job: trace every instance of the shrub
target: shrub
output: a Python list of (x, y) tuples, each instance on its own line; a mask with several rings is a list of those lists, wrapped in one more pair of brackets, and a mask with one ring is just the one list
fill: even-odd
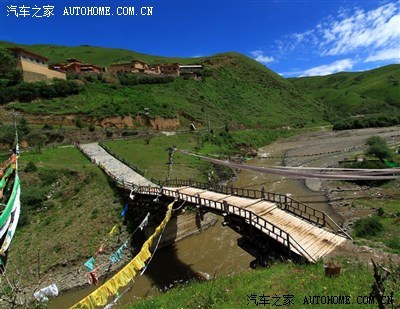
[(35, 172), (37, 171), (37, 167), (34, 162), (30, 161), (31, 162), (28, 162), (24, 170), (24, 172), (28, 173)]
[(54, 172), (56, 171), (52, 170), (44, 170), (46, 169), (39, 171), (39, 176), (44, 185), (49, 185), (54, 183), (60, 175)]
[(75, 119), (75, 126), (80, 129), (82, 129), (84, 126), (84, 124), (81, 118), (79, 117)]
[(29, 208), (36, 209), (42, 206), (44, 202), (46, 199), (46, 195), (49, 191), (50, 190), (46, 187), (29, 186), (24, 189), (24, 193), (22, 194), (21, 195), (21, 204), (24, 205), (28, 206)]
[(400, 252), (400, 239), (396, 237), (393, 237), (389, 239), (386, 243), (386, 245), (392, 249), (397, 250), (395, 251)]
[(95, 126), (92, 124), (90, 124), (88, 128), (90, 132), (94, 132), (95, 130)]
[(124, 130), (121, 135), (124, 136), (133, 136), (138, 135), (138, 131), (128, 130)]
[(42, 128), (42, 130), (53, 130), (54, 127), (52, 126), (54, 125), (44, 124)]
[(388, 146), (385, 140), (382, 138), (378, 136), (373, 136), (369, 138), (368, 137), (366, 144), (370, 147), (366, 150), (366, 154), (375, 156), (376, 157), (381, 160), (386, 159), (390, 161), (391, 161), (393, 157), (393, 153), (391, 149)]
[(113, 132), (110, 130), (106, 130), (106, 135), (109, 139), (110, 138), (113, 136)]
[(354, 227), (354, 234), (358, 237), (364, 237), (375, 236), (377, 235), (384, 230), (384, 228), (378, 217), (373, 216), (373, 217), (362, 218), (356, 221)]

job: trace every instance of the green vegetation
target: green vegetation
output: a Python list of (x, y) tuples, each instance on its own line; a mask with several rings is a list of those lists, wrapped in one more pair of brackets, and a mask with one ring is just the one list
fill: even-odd
[(366, 244), (369, 246), (378, 247), (383, 250), (392, 252), (400, 255), (400, 245), (399, 241), (400, 237), (400, 221), (399, 186), (399, 181), (384, 185), (385, 194), (391, 196), (384, 199), (361, 199), (353, 202), (353, 207), (357, 209), (372, 208), (377, 210), (377, 214), (367, 218), (358, 220), (355, 225), (355, 234), (357, 242), (361, 244)]
[[(151, 138), (147, 143), (142, 139), (137, 139), (108, 141), (103, 143), (113, 152), (128, 162), (130, 162), (136, 166), (142, 171), (144, 171), (145, 177), (163, 180), (168, 176), (168, 148), (172, 146), (178, 149), (187, 150), (198, 153), (208, 155), (217, 155), (228, 156), (240, 152), (241, 148), (245, 151), (249, 148), (255, 149), (268, 144), (280, 138), (287, 137), (292, 135), (297, 131), (289, 130), (249, 130), (245, 131), (228, 132), (224, 131), (211, 133), (201, 132), (189, 134), (182, 134), (171, 136), (162, 136)], [(170, 176), (172, 178), (200, 180), (204, 181), (208, 179), (212, 169), (211, 164), (197, 158), (183, 154), (179, 152), (174, 152), (174, 162)]]
[(22, 77), (22, 74), (20, 70), (16, 69), (16, 59), (12, 56), (10, 52), (2, 46), (0, 46), (0, 86), (3, 91), (5, 86), (11, 86), (16, 84), (21, 81)]
[[(42, 274), (62, 265), (70, 266), (91, 256), (98, 248), (99, 244), (103, 241), (111, 227), (118, 221), (122, 205), (119, 194), (110, 187), (107, 177), (102, 171), (88, 160), (76, 148), (44, 149), (41, 154), (33, 153), (22, 153), (20, 158), (21, 200), (22, 209), (18, 228), (9, 255), (25, 284), (38, 281), (38, 268)], [(10, 271), (9, 275), (15, 274), (14, 270)], [(31, 273), (32, 269), (36, 270), (35, 274)]]
[[(286, 80), (252, 59), (236, 53), (226, 53), (200, 58), (171, 58), (140, 54), (127, 50), (85, 46), (72, 47), (44, 45), (21, 46), (50, 58), (49, 63), (64, 61), (68, 58), (77, 58), (87, 63), (91, 63), (101, 66), (108, 66), (113, 63), (130, 61), (136, 59), (144, 60), (151, 64), (167, 63), (202, 64), (204, 71), (201, 79), (195, 80), (186, 75), (179, 77), (148, 76), (128, 73), (116, 75), (108, 73), (80, 75), (72, 74), (69, 78), (79, 78), (82, 89), (79, 93), (65, 97), (51, 95), (52, 91), (43, 90), (44, 95), (36, 95), (40, 100), (28, 103), (33, 96), (25, 91), (16, 96), (11, 96), (8, 90), (2, 92), (2, 96), (13, 98), (20, 101), (8, 106), (28, 113), (69, 114), (84, 114), (101, 119), (110, 116), (143, 116), (145, 107), (149, 110), (149, 117), (179, 118), (188, 122), (195, 121), (205, 126), (209, 121), (212, 127), (223, 127), (226, 123), (235, 128), (273, 128), (285, 126), (300, 127), (324, 124), (328, 121), (334, 124), (334, 129), (344, 129), (394, 125), (400, 123), (400, 103), (397, 90), (400, 79), (399, 65), (391, 65), (365, 72), (351, 73), (341, 73), (325, 76), (299, 78)], [(3, 47), (17, 46), (14, 43), (2, 42)]]
[(56, 80), (58, 81), (54, 81), (50, 84), (44, 82), (26, 83), (19, 83), (14, 86), (0, 86), (0, 104), (11, 102), (17, 100), (22, 103), (28, 103), (40, 99), (49, 99), (61, 97), (65, 97), (78, 94), (82, 88), (76, 83), (71, 81)]
[(383, 226), (378, 217), (374, 216), (372, 217), (362, 218), (356, 221), (355, 225), (354, 226), (354, 232), (355, 236), (360, 237), (378, 236), (383, 230)]
[(386, 113), (376, 114), (359, 117), (343, 117), (339, 120), (335, 120), (333, 124), (333, 130), (361, 129), (363, 128), (378, 127), (383, 127), (392, 126), (400, 124), (400, 114), (397, 110), (392, 113)]
[(339, 129), (362, 128), (366, 127), (385, 126), (399, 124), (400, 108), (400, 98), (398, 92), (400, 77), (400, 65), (396, 64), (383, 67), (365, 72), (341, 73), (325, 76), (306, 77), (289, 79), (300, 90), (305, 91), (321, 101), (326, 105), (327, 116), (330, 121), (335, 122), (335, 128)]
[(129, 50), (124, 49), (97, 47), (96, 46), (82, 45), (73, 47), (69, 46), (62, 46), (38, 44), (30, 45), (18, 44), (4, 41), (0, 41), (1, 46), (5, 47), (5, 48), (18, 46), (39, 54), (43, 55), (49, 58), (49, 63), (64, 62), (69, 58), (75, 58), (80, 60), (85, 63), (95, 64), (101, 67), (107, 67), (114, 63), (123, 63), (135, 60), (141, 60), (153, 64), (172, 63), (191, 64), (196, 63), (205, 58), (175, 58), (150, 55), (139, 53)]
[[(119, 79), (107, 73), (100, 74), (95, 78), (91, 75), (82, 77), (83, 90), (78, 94), (60, 98), (44, 98), (30, 103), (18, 102), (8, 105), (7, 108), (12, 108), (33, 114), (45, 113), (58, 115), (65, 114), (84, 114), (101, 119), (108, 116), (129, 115), (133, 117), (144, 115), (144, 109), (148, 107), (150, 119), (158, 116), (169, 118), (179, 117), (205, 124), (209, 122), (212, 127), (222, 127), (227, 123), (236, 128), (273, 128), (285, 126), (299, 127), (324, 124), (324, 106), (308, 95), (302, 95), (291, 83), (254, 60), (236, 53), (225, 53), (209, 57), (184, 59), (162, 58), (137, 54), (124, 50), (126, 57), (121, 55), (119, 50), (90, 47), (33, 46), (25, 46), (34, 52), (38, 52), (49, 58), (50, 62), (61, 61), (73, 57), (99, 65), (107, 65), (120, 60), (128, 61), (135, 57), (151, 63), (182, 63), (198, 63), (203, 65), (205, 73), (202, 78), (196, 80), (184, 75), (176, 78), (146, 77), (133, 74), (122, 74)], [(12, 43), (2, 43), (7, 47)]]
[(366, 144), (369, 146), (366, 152), (367, 155), (371, 155), (381, 160), (386, 160), (390, 161), (392, 160), (394, 156), (394, 152), (388, 147), (386, 140), (381, 137), (377, 136), (373, 136), (369, 138), (368, 137)]
[[(122, 307), (126, 309), (135, 308), (170, 308), (172, 303), (175, 308), (236, 308), (257, 307), (255, 300), (260, 307), (271, 306), (274, 301), (282, 306), (287, 295), (293, 295), (291, 307), (298, 308), (309, 308), (311, 304), (305, 304), (305, 297), (309, 303), (309, 296), (322, 296), (345, 295), (350, 296), (350, 304), (342, 305), (313, 304), (317, 307), (336, 308), (376, 308), (377, 305), (357, 304), (357, 296), (368, 296), (371, 290), (370, 286), (374, 279), (372, 270), (359, 263), (341, 259), (342, 274), (334, 278), (324, 276), (322, 262), (310, 265), (300, 265), (277, 263), (266, 269), (248, 272), (225, 278), (218, 278), (211, 281), (181, 286), (158, 296), (147, 299)], [(395, 290), (395, 299), (397, 303), (400, 296), (400, 289), (394, 278), (390, 278), (390, 282)], [(263, 303), (262, 299), (266, 300), (269, 295), (269, 304)], [(277, 295), (280, 299), (275, 298)]]

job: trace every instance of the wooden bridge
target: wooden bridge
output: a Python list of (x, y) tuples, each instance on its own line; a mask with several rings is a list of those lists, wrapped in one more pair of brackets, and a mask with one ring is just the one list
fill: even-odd
[(232, 215), (242, 218), (246, 224), (255, 228), (284, 246), (290, 251), (303, 257), (310, 262), (315, 262), (352, 238), (341, 229), (327, 214), (295, 200), (285, 195), (266, 192), (262, 190), (255, 190), (216, 185), (188, 180), (171, 180), (159, 185), (142, 186), (126, 181), (114, 173), (109, 173), (105, 164), (99, 164), (111, 178), (112, 177), (118, 186), (125, 189), (132, 190), (139, 194), (155, 196), (165, 196), (194, 204), (198, 207), (200, 214), (211, 211), (226, 215)]
[(211, 211), (226, 215), (234, 215), (244, 219), (245, 223), (254, 227), (286, 247), (291, 251), (303, 257), (310, 262), (315, 262), (335, 249), (351, 237), (346, 233), (325, 213), (310, 207), (287, 196), (258, 190), (244, 189), (218, 185), (214, 186), (204, 183), (187, 180), (171, 180), (158, 187), (140, 186), (116, 180), (119, 187), (131, 189), (140, 194), (156, 196), (166, 196), (197, 205), (201, 213)]

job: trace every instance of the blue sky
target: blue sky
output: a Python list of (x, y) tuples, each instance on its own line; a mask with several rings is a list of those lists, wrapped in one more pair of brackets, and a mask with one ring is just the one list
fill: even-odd
[[(184, 0), (133, 0), (1, 0), (0, 21), (0, 39), (25, 44), (88, 45), (123, 48), (154, 55), (188, 57), (205, 56), (228, 51), (236, 51), (253, 58), (285, 77), (319, 75), (324, 75), (342, 71), (360, 71), (394, 63), (400, 63), (400, 1), (348, 1), (344, 0), (308, 1), (277, 1), (256, 0), (252, 1)], [(64, 9), (73, 6), (85, 7), (102, 6), (110, 6), (113, 16), (63, 16)], [(117, 7), (135, 7), (136, 16), (117, 16)], [(39, 18), (31, 16), (43, 14), (46, 5), (54, 6), (53, 15)], [(141, 16), (140, 11), (141, 7), (153, 7), (151, 16)], [(28, 7), (29, 16), (24, 17), (20, 15), (22, 6)]]

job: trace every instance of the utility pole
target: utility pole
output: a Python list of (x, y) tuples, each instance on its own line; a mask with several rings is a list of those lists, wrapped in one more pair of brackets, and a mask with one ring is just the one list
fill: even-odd
[(170, 175), (172, 170), (173, 160), (173, 156), (175, 148), (173, 147), (169, 147), (168, 152), (169, 155), (168, 170), (167, 180), (170, 180)]

